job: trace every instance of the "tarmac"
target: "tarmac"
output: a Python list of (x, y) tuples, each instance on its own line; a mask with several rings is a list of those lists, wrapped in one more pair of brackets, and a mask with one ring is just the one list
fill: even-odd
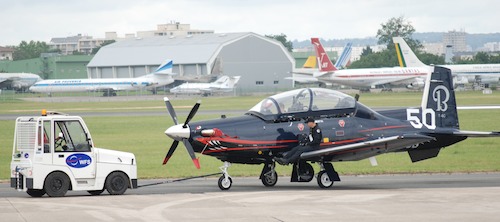
[[(500, 214), (500, 172), (486, 174), (442, 174), (408, 175), (354, 176), (345, 176), (330, 189), (320, 189), (315, 181), (308, 183), (289, 183), (287, 178), (281, 178), (275, 187), (264, 187), (257, 178), (233, 178), (233, 187), (227, 191), (218, 190), (216, 178), (198, 179), (141, 188), (127, 191), (125, 195), (113, 196), (104, 193), (99, 196), (91, 196), (85, 192), (68, 192), (68, 197), (52, 198), (45, 196), (41, 198), (33, 198), (22, 192), (18, 192), (11, 188), (6, 183), (0, 184), (0, 217), (2, 221), (35, 221), (40, 222), (61, 220), (74, 222), (86, 221), (240, 221), (387, 221), (498, 221)], [(140, 184), (154, 183), (159, 180), (140, 181)]]

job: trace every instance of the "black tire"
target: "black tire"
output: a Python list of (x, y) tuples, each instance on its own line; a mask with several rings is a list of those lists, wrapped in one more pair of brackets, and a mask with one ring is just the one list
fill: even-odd
[(335, 182), (331, 180), (326, 171), (323, 170), (318, 173), (317, 180), (318, 184), (320, 188), (330, 188), (334, 183)]
[(275, 186), (278, 180), (278, 176), (275, 170), (272, 174), (268, 174), (270, 173), (268, 172), (264, 174), (263, 175), (261, 179), (262, 183), (267, 187), (270, 187)]
[(314, 177), (314, 169), (311, 164), (307, 163), (301, 163), (301, 166), (298, 171), (299, 171), (299, 176), (301, 177), (301, 181), (306, 182), (311, 182)]
[(100, 195), (104, 190), (105, 189), (100, 189), (102, 190), (95, 190), (87, 191), (88, 193), (94, 196)]
[(218, 185), (221, 190), (226, 190), (230, 189), (232, 184), (232, 180), (231, 177), (227, 177), (228, 178), (226, 181), (226, 178), (223, 174), (219, 179), (218, 181)]
[(120, 172), (111, 172), (113, 173), (109, 174), (107, 178), (105, 183), (105, 187), (109, 194), (114, 195), (120, 195), (124, 193), (127, 189), (129, 185), (128, 178), (124, 173)]
[(32, 197), (41, 197), (46, 194), (45, 190), (41, 189), (42, 190), (36, 189), (29, 189), (25, 192), (28, 192), (26, 193)]
[(65, 195), (69, 189), (70, 185), (70, 181), (68, 177), (65, 173), (61, 172), (54, 172), (50, 174), (49, 174), (45, 180), (44, 185), (44, 189), (48, 196), (53, 197), (61, 197), (65, 196)]

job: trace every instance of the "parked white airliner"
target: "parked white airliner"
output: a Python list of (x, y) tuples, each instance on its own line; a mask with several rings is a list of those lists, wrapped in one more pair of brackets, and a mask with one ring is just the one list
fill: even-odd
[(35, 83), (42, 80), (39, 75), (30, 73), (0, 73), (0, 89), (11, 89), (19, 92), (23, 92), (25, 91), (31, 86)]
[[(454, 83), (485, 83), (483, 84), (500, 83), (500, 64), (456, 64), (454, 65), (438, 65), (444, 67), (445, 67), (451, 70), (454, 77)], [(427, 67), (429, 66), (420, 61), (416, 55), (411, 49), (406, 42), (402, 37), (393, 37), (399, 62), (401, 67)]]
[(171, 89), (170, 92), (176, 94), (200, 94), (206, 96), (216, 93), (220, 93), (229, 92), (233, 91), (235, 86), (236, 86), (240, 79), (240, 76), (231, 76), (233, 77), (226, 76), (222, 76), (215, 81), (210, 83), (184, 83), (178, 86)]
[(318, 38), (311, 38), (311, 41), (316, 51), (319, 68), (319, 72), (314, 73), (313, 77), (317, 78), (320, 81), (333, 83), (358, 88), (374, 88), (378, 85), (384, 85), (388, 84), (393, 85), (404, 85), (410, 88), (423, 87), (424, 81), (426, 77), (432, 70), (430, 67), (410, 67), (404, 68), (400, 67), (384, 68), (343, 69), (339, 70), (334, 66), (320, 43)]
[(159, 66), (157, 70), (150, 74), (135, 78), (114, 78), (92, 79), (62, 79), (44, 80), (36, 83), (28, 89), (31, 91), (43, 93), (66, 92), (74, 92), (97, 91), (104, 92), (104, 96), (116, 96), (116, 91), (133, 90), (143, 89), (148, 90), (153, 90), (154, 88), (170, 84), (174, 82), (172, 70), (173, 66), (172, 60), (168, 60)]

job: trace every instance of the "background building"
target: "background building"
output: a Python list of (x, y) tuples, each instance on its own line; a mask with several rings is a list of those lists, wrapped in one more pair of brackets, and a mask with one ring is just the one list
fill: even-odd
[(44, 79), (76, 79), (87, 78), (86, 66), (93, 56), (83, 55), (70, 55), (64, 56), (53, 53), (43, 53), (40, 58), (12, 61), (0, 61), (0, 72), (17, 73), (32, 73), (37, 74)]
[(1, 47), (0, 45), (0, 60), (13, 60), (13, 53), (15, 50), (11, 48), (5, 47)]
[(184, 36), (202, 34), (212, 34), (215, 32), (212, 30), (201, 30), (191, 29), (190, 24), (182, 24), (178, 22), (170, 22), (172, 23), (165, 24), (161, 24), (157, 25), (157, 30), (147, 31), (138, 31), (137, 33), (137, 37), (144, 38), (144, 37), (163, 36)]
[(160, 36), (122, 40), (101, 48), (87, 66), (87, 71), (89, 78), (114, 78), (137, 77), (153, 72), (161, 63), (168, 59), (172, 59), (174, 63), (173, 71), (178, 74), (173, 78), (187, 80), (210, 76), (216, 77), (221, 74), (232, 76), (242, 76), (238, 84), (238, 89), (242, 92), (271, 92), (277, 89), (287, 89), (292, 87), (292, 81), (284, 79), (289, 76), (295, 64), (295, 60), (283, 45), (277, 41), (248, 31), (247, 33), (232, 33), (177, 36)]
[(446, 46), (451, 45), (452, 47), (452, 51), (453, 53), (458, 52), (462, 52), (469, 51), (466, 42), (466, 33), (463, 31), (457, 31), (453, 30), (443, 34), (443, 48), (446, 48)]
[(110, 40), (119, 41), (127, 39), (151, 37), (156, 36), (167, 36), (171, 37), (182, 36), (188, 36), (200, 34), (213, 34), (214, 30), (201, 30), (191, 29), (190, 24), (182, 24), (178, 22), (173, 22), (166, 24), (158, 24), (156, 30), (146, 31), (138, 31), (137, 34), (131, 33), (125, 34), (124, 38), (119, 37), (116, 32), (106, 32), (104, 38), (92, 38), (94, 37), (79, 34), (75, 36), (61, 37), (53, 37), (48, 44), (52, 50), (59, 50), (62, 55), (70, 55), (76, 52), (86, 54), (90, 54), (94, 48), (100, 47), (104, 42)]

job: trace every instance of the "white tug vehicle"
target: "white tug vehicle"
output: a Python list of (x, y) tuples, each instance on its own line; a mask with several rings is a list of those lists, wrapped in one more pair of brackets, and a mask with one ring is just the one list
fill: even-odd
[(16, 121), (11, 166), (11, 187), (21, 191), (26, 191), (31, 197), (40, 197), (46, 194), (51, 197), (64, 197), (68, 190), (79, 191), (87, 191), (92, 195), (99, 195), (106, 189), (110, 195), (121, 195), (129, 188), (137, 188), (137, 165), (134, 153), (109, 150), (95, 147), (89, 130), (81, 117), (67, 115), (62, 113), (42, 111), (41, 116), (34, 116), (18, 117)]

